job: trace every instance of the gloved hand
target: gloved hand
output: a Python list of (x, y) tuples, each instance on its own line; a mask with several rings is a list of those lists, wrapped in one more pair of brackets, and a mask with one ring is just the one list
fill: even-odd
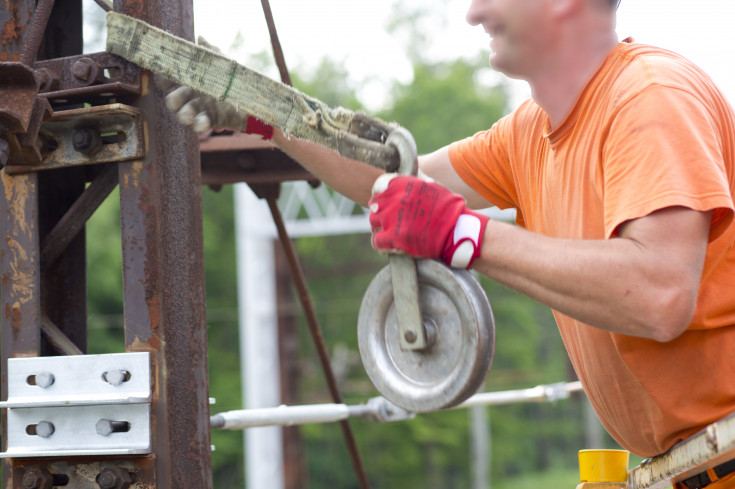
[(203, 132), (214, 128), (238, 130), (246, 133), (259, 135), (264, 139), (271, 139), (273, 135), (273, 127), (246, 113), (238, 111), (233, 107), (210, 96), (204, 95), (186, 86), (181, 86), (166, 96), (166, 107), (174, 113), (181, 124), (191, 126), (195, 132)]
[(414, 257), (440, 259), (449, 266), (457, 268), (469, 268), (474, 260), (480, 256), (482, 239), (489, 218), (468, 209), (462, 197), (437, 184), (414, 177), (385, 174), (378, 178), (373, 188), (373, 195), (369, 202), (370, 210), (369, 220), (373, 233), (372, 244), (379, 251), (402, 251)]
[[(197, 132), (203, 132), (214, 128), (238, 130), (246, 133), (259, 135), (264, 139), (271, 139), (273, 134), (273, 127), (249, 114), (239, 111), (230, 105), (214, 98), (200, 93), (186, 86), (180, 86), (166, 96), (165, 102), (168, 109), (172, 111), (181, 123), (190, 127)], [(221, 52), (218, 48), (207, 43), (204, 38), (199, 37), (198, 43), (211, 50)]]

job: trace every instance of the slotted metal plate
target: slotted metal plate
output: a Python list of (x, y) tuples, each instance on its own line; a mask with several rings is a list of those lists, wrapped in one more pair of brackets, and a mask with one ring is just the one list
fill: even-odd
[[(143, 454), (150, 453), (150, 404), (122, 404), (116, 405), (32, 408), (8, 409), (8, 451), (0, 454), (0, 458), (21, 457), (75, 456)], [(125, 421), (130, 425), (128, 431), (111, 433), (105, 437), (97, 432), (96, 425), (101, 419)], [(47, 438), (27, 433), (27, 428), (43, 421), (51, 423), (54, 427), (54, 432)]]
[[(0, 407), (7, 408), (7, 451), (0, 454), (0, 458), (120, 455), (151, 453), (150, 438), (151, 379), (150, 356), (148, 351), (118, 354), (20, 358), (8, 359), (8, 401), (0, 403)], [(105, 430), (103, 426), (112, 426), (114, 421), (114, 429)]]
[[(151, 380), (149, 352), (136, 352), (119, 354), (18, 358), (8, 359), (8, 401), (0, 403), (0, 407), (61, 406), (135, 403), (148, 402), (151, 398)], [(112, 371), (124, 371), (129, 373), (129, 378), (117, 386), (105, 380), (105, 374)], [(52, 374), (54, 378), (53, 384), (45, 388), (32, 384), (31, 378), (48, 373)]]

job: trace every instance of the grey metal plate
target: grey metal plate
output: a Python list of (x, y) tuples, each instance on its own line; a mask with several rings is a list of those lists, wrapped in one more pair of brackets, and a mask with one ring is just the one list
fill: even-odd
[[(0, 407), (12, 408), (19, 407), (27, 407), (114, 404), (151, 401), (151, 380), (149, 352), (134, 352), (117, 354), (22, 358), (13, 358), (8, 360), (8, 401), (0, 403)], [(105, 373), (115, 370), (129, 372), (129, 379), (116, 386), (103, 379)], [(29, 377), (50, 372), (54, 377), (53, 384), (45, 388), (29, 384)]]
[[(150, 404), (125, 404), (117, 405), (32, 408), (17, 408), (8, 410), (8, 451), (0, 454), (0, 458), (93, 455), (142, 454), (151, 452), (150, 434)], [(114, 433), (104, 436), (97, 433), (96, 424), (101, 419), (106, 419), (129, 422), (128, 432)], [(28, 425), (35, 425), (42, 421), (53, 423), (54, 433), (46, 438), (35, 435), (30, 435), (26, 432)]]

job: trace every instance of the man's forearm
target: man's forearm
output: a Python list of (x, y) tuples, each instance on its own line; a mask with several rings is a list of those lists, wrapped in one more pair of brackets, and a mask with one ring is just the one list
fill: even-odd
[(361, 162), (344, 157), (329, 149), (310, 142), (298, 139), (294, 137), (287, 138), (281, 130), (276, 129), (273, 136), (273, 141), (278, 148), (300, 164), (329, 187), (357, 203), (367, 207), (371, 194), (372, 186), (376, 178), (384, 172), (382, 170)]
[(505, 223), (493, 221), (487, 226), (481, 257), (475, 263), (476, 270), (565, 314), (592, 326), (619, 333), (666, 341), (678, 336), (687, 326), (693, 314), (704, 258), (710, 215), (681, 208), (670, 208), (630, 222), (633, 228), (628, 236), (621, 232), (621, 238), (605, 240), (565, 240), (539, 235)]

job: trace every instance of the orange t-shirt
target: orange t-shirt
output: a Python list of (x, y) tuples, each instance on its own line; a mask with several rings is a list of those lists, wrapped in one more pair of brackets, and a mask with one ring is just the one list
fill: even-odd
[(598, 415), (607, 430), (624, 447), (641, 456), (653, 456), (735, 410), (735, 225), (733, 218), (735, 119), (731, 107), (706, 75), (686, 59), (659, 48), (623, 42), (612, 51), (581, 94), (568, 118), (550, 134), (546, 112), (529, 100), (490, 129), (450, 146), (450, 160), (461, 178), (495, 206), (517, 208), (517, 223), (529, 230), (553, 237), (577, 239), (610, 239), (620, 224), (669, 206), (683, 206), (702, 211), (713, 210), (710, 237), (694, 319), (685, 333), (669, 343), (606, 332), (555, 312), (561, 335), (573, 364)]

